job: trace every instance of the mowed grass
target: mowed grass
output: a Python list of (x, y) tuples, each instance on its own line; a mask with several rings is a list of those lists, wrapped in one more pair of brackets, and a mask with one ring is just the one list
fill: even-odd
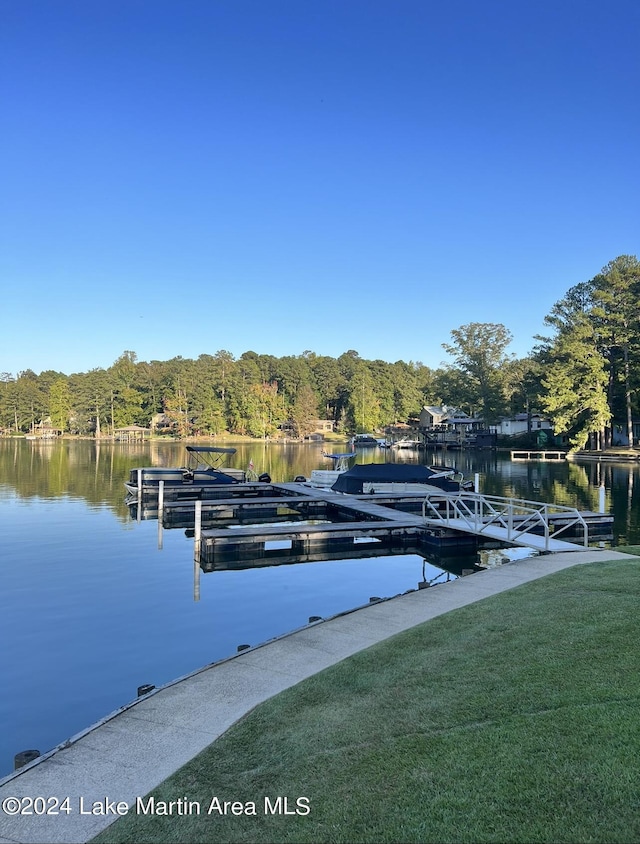
[[(163, 817), (128, 814), (95, 839), (100, 842), (561, 842), (640, 842), (640, 559), (579, 566), (444, 615), (352, 657), (264, 703), (153, 792), (157, 801), (174, 801), (181, 797), (200, 804), (202, 815)], [(309, 798), (309, 815), (265, 815), (264, 797), (287, 796), (290, 812), (299, 796)], [(206, 814), (212, 798), (255, 804), (257, 816)]]

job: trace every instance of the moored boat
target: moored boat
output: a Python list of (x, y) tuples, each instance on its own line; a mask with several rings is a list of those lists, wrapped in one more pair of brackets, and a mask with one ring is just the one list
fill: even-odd
[(333, 460), (334, 464), (334, 469), (322, 470), (323, 469), (312, 470), (308, 483), (313, 486), (320, 488), (331, 488), (339, 476), (344, 472), (348, 471), (351, 459), (356, 457), (356, 450), (346, 453), (332, 453), (322, 452), (323, 457)]
[(384, 464), (362, 464), (354, 466), (339, 476), (331, 487), (334, 491), (349, 494), (360, 494), (378, 492), (407, 492), (426, 493), (440, 491), (454, 493), (473, 489), (473, 481), (464, 480), (462, 475), (453, 468), (445, 467), (429, 467), (420, 465), (408, 464), (382, 463)]
[(246, 481), (246, 471), (227, 467), (221, 468), (226, 459), (236, 453), (236, 449), (210, 446), (187, 446), (187, 464), (183, 467), (148, 467), (131, 469), (129, 481), (124, 484), (129, 495), (158, 495), (159, 485), (162, 480), (166, 488), (176, 488), (201, 487), (241, 483)]
[(416, 449), (422, 446), (422, 444), (419, 440), (411, 439), (407, 437), (404, 437), (399, 440), (393, 443), (391, 447), (398, 449)]
[(353, 448), (362, 448), (377, 447), (379, 443), (377, 439), (373, 435), (369, 434), (356, 434), (351, 441)]

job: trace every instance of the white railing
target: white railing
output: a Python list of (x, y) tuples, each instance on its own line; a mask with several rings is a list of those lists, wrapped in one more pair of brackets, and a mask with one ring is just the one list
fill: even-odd
[[(544, 548), (548, 551), (551, 531), (554, 539), (564, 531), (577, 525), (581, 525), (583, 532), (583, 547), (588, 548), (588, 525), (578, 510), (567, 506), (467, 492), (453, 494), (437, 493), (428, 495), (423, 501), (422, 514), (425, 519), (437, 520), (453, 527), (459, 527), (461, 521), (465, 528), (480, 535), (492, 526), (503, 528), (506, 532), (505, 541), (517, 542), (528, 535), (536, 534), (544, 536)], [(563, 524), (556, 526), (553, 530), (550, 516), (563, 516)], [(452, 525), (452, 521), (457, 521), (459, 525)]]

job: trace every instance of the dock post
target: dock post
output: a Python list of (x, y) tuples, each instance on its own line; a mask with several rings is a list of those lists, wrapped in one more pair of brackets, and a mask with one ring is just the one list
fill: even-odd
[(602, 483), (599, 488), (599, 513), (603, 514), (606, 512), (605, 507), (605, 497), (606, 491), (604, 483)]
[(138, 467), (137, 472), (137, 521), (140, 522), (142, 514), (141, 515), (142, 505), (142, 469)]
[(162, 551), (163, 545), (163, 519), (164, 497), (164, 480), (159, 480), (158, 501), (158, 549)]
[(474, 491), (477, 495), (479, 492), (479, 473), (475, 473), (474, 476)]
[(198, 499), (195, 503), (195, 513), (194, 536), (194, 560), (200, 562), (201, 544), (201, 519), (202, 501)]
[(200, 602), (200, 566), (198, 560), (194, 559), (194, 602)]

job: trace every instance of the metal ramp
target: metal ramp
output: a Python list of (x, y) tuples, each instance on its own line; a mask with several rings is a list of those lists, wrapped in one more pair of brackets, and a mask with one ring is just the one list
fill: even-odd
[[(534, 548), (544, 552), (574, 551), (581, 547), (576, 543), (555, 539), (557, 535), (579, 524), (583, 531), (583, 548), (589, 548), (588, 526), (578, 509), (560, 505), (466, 492), (453, 494), (430, 494), (423, 501), (423, 517), (427, 523), (473, 533), (502, 541)], [(554, 526), (551, 522), (551, 516), (563, 516), (563, 525)]]

